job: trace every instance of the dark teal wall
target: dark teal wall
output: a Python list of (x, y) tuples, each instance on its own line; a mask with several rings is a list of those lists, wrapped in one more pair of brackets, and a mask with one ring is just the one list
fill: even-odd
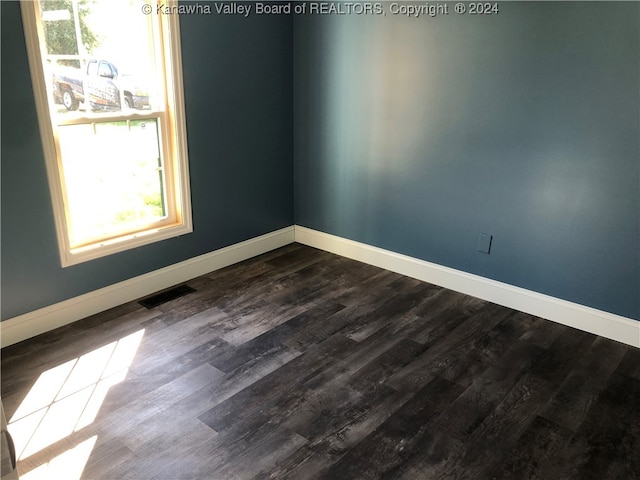
[[(49, 195), (17, 2), (0, 2), (1, 31), (2, 185), (2, 319), (6, 319), (237, 242), (296, 223), (640, 320), (640, 121), (639, 40), (640, 4), (632, 2), (501, 3), (498, 17), (457, 16), (411, 19), (397, 17), (319, 16), (239, 18), (204, 15), (182, 16), (183, 59), (195, 233), (62, 270), (59, 264)], [(476, 253), (477, 236), (481, 231), (495, 235), (491, 255)]]
[(30, 79), (18, 2), (0, 2), (1, 32), (1, 149), (2, 319), (6, 319), (235, 243), (293, 224), (292, 133), (292, 19), (284, 16), (237, 19), (212, 15), (181, 16), (181, 30), (194, 229), (194, 233), (64, 269), (60, 267), (51, 204)]
[[(640, 319), (640, 105), (639, 56), (640, 4), (633, 2), (501, 2), (499, 14), (490, 17), (449, 15), (432, 18), (333, 16), (297, 17), (294, 30), (294, 89), (295, 221), (302, 225), (631, 318)], [(476, 244), (480, 231), (494, 235), (491, 255), (476, 252)]]

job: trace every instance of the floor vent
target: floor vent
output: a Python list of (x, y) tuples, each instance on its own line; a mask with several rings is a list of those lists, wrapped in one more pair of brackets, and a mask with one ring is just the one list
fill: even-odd
[(196, 291), (195, 289), (186, 285), (180, 285), (150, 296), (139, 301), (138, 303), (148, 309), (151, 309), (169, 301), (176, 299)]

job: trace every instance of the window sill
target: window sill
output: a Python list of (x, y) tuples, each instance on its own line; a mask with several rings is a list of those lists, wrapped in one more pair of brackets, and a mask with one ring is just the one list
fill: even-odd
[(191, 223), (184, 223), (182, 224), (172, 225), (153, 229), (126, 235), (86, 246), (70, 249), (66, 252), (62, 252), (62, 266), (66, 267), (78, 264), (131, 249), (187, 234), (193, 231)]

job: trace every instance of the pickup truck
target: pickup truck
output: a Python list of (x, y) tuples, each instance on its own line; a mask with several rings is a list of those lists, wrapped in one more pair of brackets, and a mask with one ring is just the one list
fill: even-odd
[[(145, 109), (150, 108), (149, 95), (145, 85), (141, 85), (133, 76), (121, 73), (113, 63), (103, 59), (92, 59), (87, 62), (85, 70), (69, 67), (61, 67), (53, 73), (52, 79), (53, 85), (53, 95), (56, 103), (62, 103), (69, 110), (77, 110), (80, 102), (84, 102), (87, 109), (102, 111), (113, 111), (122, 110), (122, 101), (125, 108)], [(88, 97), (89, 105), (85, 103)]]

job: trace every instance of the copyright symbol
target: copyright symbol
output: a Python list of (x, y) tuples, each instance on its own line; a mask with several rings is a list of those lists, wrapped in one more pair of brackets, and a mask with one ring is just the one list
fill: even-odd
[(152, 8), (150, 4), (143, 4), (141, 8), (143, 14), (148, 15), (150, 15), (152, 12)]
[(466, 6), (462, 3), (456, 3), (455, 8), (454, 6), (454, 11), (459, 14), (464, 14), (466, 10)]

